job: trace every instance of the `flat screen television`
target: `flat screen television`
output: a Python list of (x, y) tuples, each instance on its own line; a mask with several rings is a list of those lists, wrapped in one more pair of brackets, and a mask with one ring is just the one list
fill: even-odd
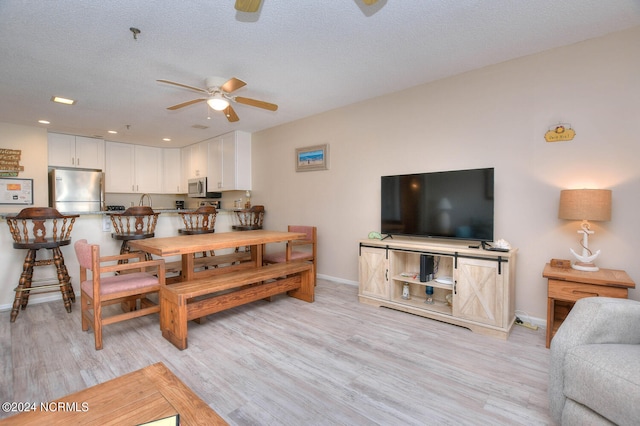
[(381, 176), (381, 234), (438, 238), (450, 238), (481, 241), (493, 241), (494, 223), (494, 168), (477, 169), (387, 176)]

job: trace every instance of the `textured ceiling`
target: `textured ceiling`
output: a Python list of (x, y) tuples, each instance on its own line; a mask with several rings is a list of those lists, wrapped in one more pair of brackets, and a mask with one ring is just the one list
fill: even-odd
[[(365, 6), (361, 0), (290, 1), (264, 0), (258, 14), (239, 13), (233, 8), (234, 0), (38, 0), (0, 0), (0, 121), (35, 126), (39, 119), (50, 120), (49, 130), (104, 138), (110, 140), (162, 146), (184, 146), (233, 130), (257, 131), (318, 113), (496, 63), (640, 25), (640, 2), (636, 0), (454, 0), (379, 0), (375, 6)], [(195, 92), (155, 82), (162, 78), (202, 88), (206, 76), (243, 79), (248, 85), (233, 94), (279, 104), (276, 112), (233, 103), (240, 121), (229, 124), (222, 113), (209, 111), (204, 102), (170, 112), (165, 108), (200, 96)], [(78, 100), (74, 107), (55, 104), (49, 100), (54, 94)], [(129, 27), (138, 27), (141, 32), (135, 40)], [(164, 136), (172, 139), (171, 143), (161, 142)], [(111, 129), (119, 131), (117, 135), (106, 134)]]

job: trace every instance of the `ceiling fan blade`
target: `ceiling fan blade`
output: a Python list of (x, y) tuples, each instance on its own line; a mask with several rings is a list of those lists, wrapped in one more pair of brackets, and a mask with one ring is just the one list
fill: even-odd
[(272, 111), (276, 111), (278, 109), (278, 105), (262, 101), (249, 98), (241, 97), (235, 97), (234, 100), (239, 103), (265, 109)]
[(205, 101), (207, 99), (205, 98), (198, 98), (200, 99), (196, 99), (171, 106), (166, 109), (170, 110), (176, 110), (193, 104)]
[(173, 85), (177, 86), (191, 90), (208, 94), (208, 92), (204, 89), (175, 82), (161, 79), (156, 81), (159, 82)]
[(235, 9), (242, 12), (251, 12), (249, 13), (255, 12), (259, 9), (261, 1), (262, 0), (236, 0), (235, 5)]
[(234, 77), (233, 77), (227, 81), (221, 86), (221, 90), (227, 93), (230, 93), (241, 88), (242, 87), (246, 85), (246, 83), (245, 82)]
[(229, 122), (235, 122), (239, 121), (239, 118), (233, 108), (232, 108), (230, 104), (228, 107), (223, 110), (225, 111), (223, 111)]

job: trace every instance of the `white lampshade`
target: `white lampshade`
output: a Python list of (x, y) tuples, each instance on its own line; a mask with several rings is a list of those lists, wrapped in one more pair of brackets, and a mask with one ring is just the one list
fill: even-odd
[(222, 97), (221, 93), (217, 93), (207, 100), (208, 105), (213, 109), (217, 111), (221, 111), (225, 109), (229, 106), (229, 101)]

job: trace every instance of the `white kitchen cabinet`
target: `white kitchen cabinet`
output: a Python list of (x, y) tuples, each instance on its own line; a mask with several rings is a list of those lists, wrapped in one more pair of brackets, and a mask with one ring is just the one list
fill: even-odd
[(223, 178), (222, 171), (222, 164), (223, 160), (222, 153), (222, 145), (223, 147), (222, 137), (218, 137), (208, 141), (208, 153), (207, 162), (208, 166), (207, 171), (207, 191), (212, 192), (216, 192), (221, 191), (222, 180)]
[(183, 175), (186, 180), (193, 178), (203, 177), (207, 176), (208, 143), (206, 141), (191, 145), (182, 148), (182, 153)]
[(67, 167), (105, 170), (105, 143), (103, 139), (94, 138), (54, 133), (48, 133), (48, 165), (51, 167)]
[(207, 174), (207, 168), (208, 146), (206, 141), (191, 146), (191, 177), (197, 178), (198, 177), (205, 177)]
[(134, 145), (134, 162), (135, 192), (144, 193), (162, 193), (162, 188), (163, 161), (162, 152), (162, 148), (138, 145)]
[(134, 145), (112, 142), (106, 142), (106, 149), (105, 192), (128, 193), (134, 192)]
[(106, 159), (105, 186), (106, 192), (125, 193), (162, 193), (162, 169), (163, 161), (161, 148), (112, 142), (106, 142)]
[(208, 140), (208, 191), (251, 190), (251, 133), (236, 131)]
[(185, 191), (188, 192), (188, 181), (191, 177), (191, 149), (190, 145), (185, 147), (181, 148), (181, 177), (182, 175), (181, 184)]
[(162, 192), (165, 193), (174, 194), (187, 193), (187, 188), (183, 182), (181, 170), (182, 170), (182, 163), (181, 148), (166, 148), (162, 150), (163, 165), (162, 169)]

